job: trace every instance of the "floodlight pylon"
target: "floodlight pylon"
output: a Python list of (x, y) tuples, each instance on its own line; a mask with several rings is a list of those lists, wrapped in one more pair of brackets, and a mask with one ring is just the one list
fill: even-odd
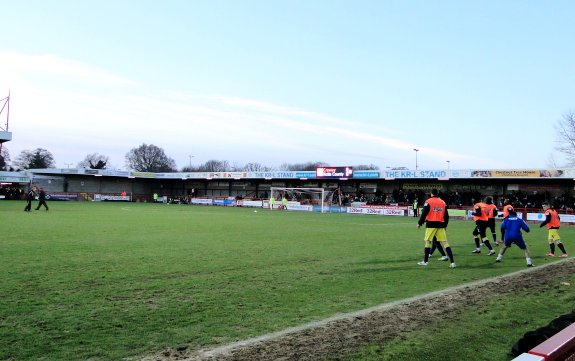
[(0, 99), (0, 151), (1, 151), (3, 143), (12, 140), (12, 135), (9, 131), (9, 124), (10, 102), (10, 90), (8, 96), (4, 98)]

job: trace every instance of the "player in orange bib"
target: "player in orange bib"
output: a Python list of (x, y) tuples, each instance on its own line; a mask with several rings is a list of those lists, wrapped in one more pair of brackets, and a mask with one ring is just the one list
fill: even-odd
[(489, 196), (485, 198), (485, 207), (484, 209), (488, 216), (486, 227), (491, 230), (492, 238), (493, 242), (495, 246), (500, 245), (497, 241), (497, 236), (495, 224), (495, 217), (497, 216), (498, 212), (497, 206), (493, 202), (493, 198)]
[(563, 244), (562, 243), (558, 231), (560, 227), (560, 217), (556, 210), (552, 208), (548, 202), (544, 202), (542, 206), (545, 216), (545, 220), (540, 225), (540, 227), (547, 226), (548, 232), (548, 239), (550, 251), (546, 256), (555, 257), (555, 244), (560, 249), (562, 253), (561, 257), (568, 257), (568, 255)]
[(489, 250), (488, 256), (494, 255), (495, 253), (486, 235), (486, 231), (488, 219), (488, 215), (485, 209), (486, 204), (482, 202), (479, 202), (474, 205), (473, 216), (476, 226), (473, 231), (474, 240), (476, 247), (471, 253), (481, 253), (480, 244), (480, 239), (482, 242)]
[(424, 238), (425, 245), (424, 248), (424, 260), (417, 264), (421, 266), (427, 266), (434, 236), (436, 237), (438, 242), (441, 244), (448, 256), (450, 261), (450, 268), (455, 268), (454, 257), (450, 246), (447, 240), (446, 232), (446, 228), (449, 221), (449, 216), (446, 203), (438, 196), (438, 192), (436, 189), (432, 189), (430, 198), (425, 203), (417, 226), (418, 230), (425, 222), (426, 226), (426, 230)]

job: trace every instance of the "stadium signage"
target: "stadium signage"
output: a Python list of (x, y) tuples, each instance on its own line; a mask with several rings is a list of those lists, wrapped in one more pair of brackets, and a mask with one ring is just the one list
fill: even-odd
[(541, 175), (540, 171), (524, 171), (518, 170), (520, 171), (493, 171), (492, 174), (493, 177), (540, 177)]
[(291, 204), (288, 203), (288, 208), (289, 210), (304, 211), (313, 211), (313, 206), (309, 205)]
[(263, 206), (263, 202), (260, 200), (256, 201), (248, 200), (238, 200), (237, 202), (237, 206), (244, 207), (255, 207), (260, 208)]
[[(545, 219), (545, 215), (541, 213), (527, 213), (527, 215), (526, 219), (529, 221), (534, 221), (543, 222)], [(559, 214), (561, 223), (575, 223), (575, 215), (563, 214)]]
[[(31, 178), (24, 178), (30, 173), (34, 179), (41, 174), (69, 174), (77, 172), (77, 174), (109, 176), (133, 178), (172, 179), (242, 179), (246, 178), (255, 179), (310, 179), (333, 178), (344, 179), (348, 178), (383, 179), (387, 180), (404, 179), (436, 179), (440, 180), (474, 178), (480, 177), (491, 178), (521, 178), (525, 179), (532, 178), (575, 178), (575, 168), (567, 169), (535, 169), (499, 170), (495, 169), (481, 170), (474, 169), (466, 170), (440, 170), (436, 169), (426, 170), (392, 169), (384, 171), (354, 171), (346, 175), (346, 170), (351, 172), (353, 167), (320, 167), (313, 171), (274, 171), (252, 172), (243, 171), (237, 172), (190, 172), (160, 173), (115, 170), (111, 169), (86, 169), (82, 168), (72, 169), (45, 169), (40, 172), (36, 171), (18, 172), (0, 172), (0, 180), (11, 182), (28, 182)], [(317, 175), (318, 169), (323, 170), (322, 176)], [(21, 178), (14, 181), (13, 177)]]
[(212, 204), (216, 206), (235, 206), (235, 200), (233, 199), (214, 199)]
[(316, 174), (317, 173), (313, 172), (309, 171), (311, 172), (296, 172), (296, 178), (315, 178)]
[(0, 179), (1, 182), (13, 182), (26, 183), (30, 182), (30, 178), (26, 177), (15, 177), (5, 176), (1, 176)]
[(144, 178), (156, 178), (156, 173), (148, 172), (131, 172), (131, 175), (135, 177)]
[(397, 204), (392, 204), (388, 205), (364, 205), (360, 207), (365, 208), (369, 208), (376, 209), (374, 208), (381, 209), (395, 209), (406, 210), (410, 207), (406, 206), (400, 206)]
[(379, 178), (380, 174), (379, 172), (375, 171), (354, 171), (353, 174), (353, 178)]
[(274, 172), (254, 172), (255, 177), (258, 178), (273, 178)]
[(46, 196), (47, 199), (61, 201), (67, 201), (74, 200), (74, 201), (78, 200), (78, 194), (51, 194)]
[(352, 214), (380, 215), (395, 216), (405, 216), (405, 210), (397, 208), (378, 208), (356, 207), (347, 207), (347, 213)]
[(424, 190), (430, 190), (435, 189), (442, 190), (443, 188), (442, 184), (438, 183), (419, 184), (415, 183), (406, 183), (403, 185), (403, 189), (410, 190), (415, 190), (419, 189)]
[(130, 201), (130, 196), (113, 195), (95, 194), (94, 195), (94, 201)]
[(350, 177), (353, 175), (353, 171), (352, 167), (317, 167), (315, 176), (318, 178), (335, 178)]
[(441, 170), (425, 170), (419, 171), (401, 170), (396, 171), (385, 171), (385, 178), (444, 178), (448, 177), (447, 171)]
[(193, 204), (212, 205), (212, 199), (198, 198), (194, 198), (191, 200), (192, 204)]
[(125, 171), (106, 169), (100, 169), (102, 170), (98, 170), (98, 174), (100, 174), (104, 176), (113, 176), (124, 177), (128, 177), (130, 176), (130, 172), (129, 171)]

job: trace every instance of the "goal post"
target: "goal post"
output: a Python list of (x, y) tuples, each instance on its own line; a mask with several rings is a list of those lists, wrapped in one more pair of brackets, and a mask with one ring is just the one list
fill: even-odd
[(323, 188), (297, 188), (275, 187), (270, 187), (271, 195), (269, 196), (275, 198), (275, 204), (281, 204), (282, 197), (286, 197), (289, 201), (296, 201), (300, 204), (305, 205), (311, 205), (315, 207), (318, 207), (321, 213), (329, 212), (334, 200), (334, 196), (338, 195), (338, 204), (341, 204), (340, 194), (339, 189), (331, 189), (327, 190)]

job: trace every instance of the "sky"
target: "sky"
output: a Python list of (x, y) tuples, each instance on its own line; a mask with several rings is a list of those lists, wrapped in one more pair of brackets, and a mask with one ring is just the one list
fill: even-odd
[[(126, 169), (125, 154), (144, 143), (160, 146), (179, 168), (224, 159), (237, 168), (252, 162), (270, 167), (320, 161), (333, 166), (376, 165), (383, 169), (397, 167), (428, 169), (537, 169), (565, 165), (564, 157), (555, 150), (557, 135), (555, 125), (565, 114), (575, 111), (575, 52), (574, 1), (487, 0), (483, 1), (415, 0), (201, 0), (104, 0), (96, 1), (32, 0), (3, 2), (0, 7), (0, 99), (10, 94), (9, 130), (13, 140), (5, 144), (13, 162), (23, 150), (46, 149), (52, 153), (58, 168), (74, 167), (92, 152), (110, 157), (109, 168)], [(0, 115), (0, 127), (5, 127), (6, 111)]]

